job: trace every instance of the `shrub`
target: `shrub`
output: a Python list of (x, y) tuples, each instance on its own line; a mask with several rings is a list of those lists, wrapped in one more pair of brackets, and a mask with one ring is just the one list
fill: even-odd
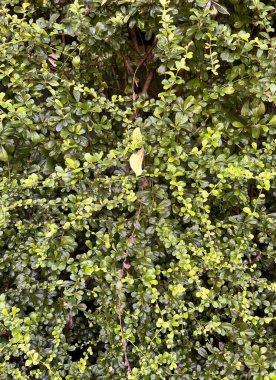
[(0, 68), (0, 103), (1, 115), (0, 138), (1, 179), (0, 306), (0, 378), (5, 379), (229, 379), (276, 379), (273, 328), (275, 306), (273, 299), (275, 288), (273, 273), (275, 233), (275, 170), (273, 166), (275, 147), (275, 40), (272, 20), (275, 15), (273, 1), (239, 0), (116, 0), (73, 1), (54, 0), (2, 0), (0, 14), (1, 47)]

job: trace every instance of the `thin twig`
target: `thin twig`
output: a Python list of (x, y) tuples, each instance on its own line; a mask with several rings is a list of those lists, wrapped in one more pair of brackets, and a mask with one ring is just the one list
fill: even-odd
[(131, 267), (127, 262), (129, 255), (130, 250), (134, 243), (135, 239), (135, 233), (140, 219), (142, 204), (143, 190), (142, 188), (141, 198), (138, 212), (135, 220), (133, 229), (131, 234), (128, 240), (123, 262), (122, 267), (119, 272), (119, 283), (118, 298), (117, 313), (119, 321), (121, 333), (123, 354), (124, 352), (125, 365), (127, 369), (127, 374), (130, 375), (132, 371), (128, 357), (127, 348), (127, 341), (125, 337), (124, 331), (123, 312), (123, 304), (122, 300), (123, 292), (123, 283), (124, 273)]
[(130, 264), (126, 263), (129, 256), (130, 251), (133, 246), (135, 242), (135, 233), (138, 227), (139, 222), (141, 217), (143, 196), (145, 187), (149, 186), (149, 182), (147, 178), (144, 178), (142, 183), (140, 199), (139, 207), (134, 223), (132, 232), (128, 239), (127, 243), (127, 247), (124, 256), (122, 267), (119, 272), (119, 283), (118, 298), (117, 313), (119, 321), (121, 333), (123, 354), (124, 352), (125, 365), (127, 369), (127, 375), (131, 375), (132, 372), (128, 356), (127, 347), (127, 341), (125, 337), (124, 331), (123, 312), (123, 304), (122, 300), (123, 292), (123, 280), (125, 272), (130, 268)]
[(63, 50), (65, 49), (66, 45), (66, 40), (65, 35), (63, 32), (61, 35), (62, 40)]

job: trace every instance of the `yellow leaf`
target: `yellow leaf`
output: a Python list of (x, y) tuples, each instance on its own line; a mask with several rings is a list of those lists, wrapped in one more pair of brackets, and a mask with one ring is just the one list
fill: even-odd
[(132, 148), (135, 149), (140, 148), (142, 146), (143, 142), (142, 135), (141, 131), (139, 127), (138, 127), (136, 128), (135, 128), (132, 134)]
[(22, 5), (23, 9), (25, 9), (31, 5), (30, 3), (26, 2), (25, 1)]
[(129, 160), (129, 161), (131, 168), (137, 176), (141, 175), (142, 173), (142, 165), (144, 157), (144, 149), (143, 146), (140, 150), (135, 153), (132, 154)]

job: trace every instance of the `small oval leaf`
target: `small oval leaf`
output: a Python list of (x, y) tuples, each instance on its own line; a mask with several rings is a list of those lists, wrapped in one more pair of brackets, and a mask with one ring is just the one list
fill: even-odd
[(8, 160), (8, 155), (4, 147), (2, 146), (0, 146), (0, 161), (2, 161), (7, 162)]
[(135, 153), (132, 154), (129, 160), (130, 166), (132, 170), (133, 170), (136, 176), (138, 176), (142, 174), (142, 165), (144, 157), (144, 150), (143, 146), (140, 150)]

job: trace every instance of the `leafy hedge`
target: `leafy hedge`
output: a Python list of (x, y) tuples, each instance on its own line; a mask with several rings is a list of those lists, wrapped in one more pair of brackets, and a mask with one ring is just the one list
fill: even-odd
[(0, 12), (0, 158), (1, 162), (0, 323), (0, 379), (7, 379), (225, 379), (276, 379), (274, 346), (275, 340), (274, 266), (275, 220), (275, 107), (276, 91), (274, 1), (246, 0), (74, 0), (2, 0)]

